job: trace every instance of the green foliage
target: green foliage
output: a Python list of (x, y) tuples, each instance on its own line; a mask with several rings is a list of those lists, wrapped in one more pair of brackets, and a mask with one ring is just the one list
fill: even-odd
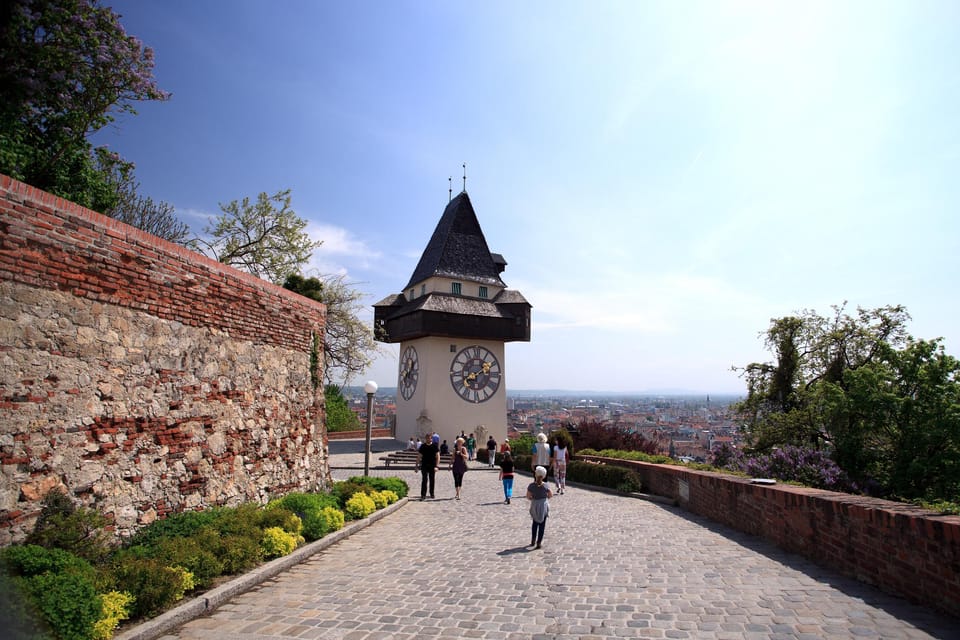
[(43, 617), (57, 637), (63, 640), (87, 640), (92, 635), (94, 626), (102, 615), (102, 605), (91, 577), (69, 571), (62, 573), (48, 572), (26, 579), (25, 587)]
[(323, 336), (322, 351), (325, 357), (324, 378), (329, 384), (336, 380), (346, 381), (363, 372), (370, 364), (370, 355), (379, 349), (366, 323), (361, 320), (364, 296), (346, 283), (342, 275), (325, 276), (323, 280), (311, 277), (306, 279), (294, 273), (285, 280), (284, 287), (307, 297), (324, 303), (327, 307), (326, 330)]
[(289, 533), (297, 536), (301, 535), (303, 529), (302, 520), (295, 513), (288, 509), (277, 506), (265, 508), (261, 511), (260, 526), (265, 529), (272, 527), (278, 527)]
[(155, 521), (139, 530), (130, 540), (129, 546), (138, 546), (151, 547), (164, 538), (191, 536), (202, 528), (211, 526), (220, 516), (220, 509), (210, 509), (202, 511), (189, 511), (171, 514), (163, 519)]
[(849, 477), (867, 492), (930, 500), (950, 500), (960, 493), (960, 362), (945, 353), (939, 340), (915, 340), (904, 331), (909, 316), (902, 306), (891, 306), (870, 310), (858, 309), (855, 317), (847, 314), (841, 305), (827, 319), (811, 311), (772, 321), (766, 336), (766, 346), (776, 355), (776, 363), (753, 363), (742, 369), (748, 385), (748, 397), (737, 407), (745, 417), (751, 450), (760, 453), (788, 445), (825, 450)]
[(171, 567), (156, 559), (145, 557), (128, 550), (117, 554), (110, 565), (110, 574), (115, 590), (129, 592), (134, 598), (131, 608), (131, 615), (138, 617), (151, 617), (161, 612), (183, 598), (185, 592), (194, 587), (192, 576), (183, 568)]
[(326, 494), (293, 492), (273, 501), (266, 505), (268, 509), (276, 507), (286, 509), (294, 513), (301, 519), (303, 527), (303, 536), (309, 541), (320, 539), (329, 532), (327, 520), (322, 516), (322, 512), (325, 507), (339, 508), (339, 504), (336, 498)]
[(642, 482), (639, 474), (632, 470), (611, 464), (600, 464), (576, 460), (568, 463), (567, 474), (568, 481), (615, 489), (624, 492), (637, 492), (642, 490)]
[(322, 508), (320, 515), (320, 519), (323, 523), (323, 530), (326, 532), (332, 532), (342, 529), (345, 523), (345, 516), (344, 512), (337, 508), (330, 506)]
[(85, 0), (24, 0), (5, 7), (0, 25), (0, 172), (99, 211), (105, 211), (117, 202), (114, 168), (129, 172), (133, 167), (103, 150), (94, 150), (86, 137), (114, 120), (114, 113), (135, 113), (133, 102), (143, 100), (166, 100), (169, 96), (152, 81), (153, 52), (132, 36), (127, 35), (113, 10)]
[(258, 538), (250, 536), (261, 535), (261, 529), (250, 530), (246, 535), (227, 535), (220, 538), (219, 543), (213, 552), (222, 565), (221, 575), (233, 575), (241, 573), (261, 562), (263, 558), (262, 551)]
[(96, 590), (96, 571), (90, 563), (62, 549), (41, 547), (31, 544), (13, 546), (0, 550), (0, 558), (5, 574), (13, 578), (5, 584), (11, 585), (29, 601), (30, 605), (22, 606), (15, 602), (14, 609), (17, 619), (22, 621), (25, 613), (34, 611), (58, 638), (77, 639), (90, 637), (94, 624), (101, 616), (101, 602)]
[(303, 543), (303, 538), (296, 536), (285, 531), (279, 527), (270, 527), (264, 530), (263, 538), (261, 539), (260, 546), (264, 557), (269, 559), (284, 556), (290, 553), (297, 548), (298, 544)]
[(368, 494), (370, 498), (373, 502), (375, 506), (375, 510), (379, 510), (387, 507), (390, 503), (389, 499), (385, 492), (378, 491), (374, 491)]
[(92, 640), (111, 640), (114, 631), (122, 621), (130, 617), (130, 608), (134, 600), (133, 596), (125, 592), (111, 591), (101, 596), (102, 606), (102, 613), (100, 618), (94, 625), (92, 632)]
[(214, 224), (203, 229), (209, 238), (198, 240), (198, 246), (206, 250), (217, 260), (279, 285), (291, 275), (297, 273), (309, 260), (314, 249), (320, 246), (322, 242), (312, 240), (305, 230), (307, 221), (299, 217), (290, 207), (291, 199), (290, 190), (283, 190), (271, 196), (263, 191), (254, 203), (248, 198), (219, 205), (223, 214), (217, 217)]
[(584, 449), (580, 451), (580, 455), (590, 455), (603, 457), (646, 462), (658, 464), (670, 464), (675, 465), (679, 463), (668, 456), (657, 454), (650, 454), (639, 451), (627, 451), (611, 449), (606, 449), (599, 451), (592, 449)]
[(659, 446), (657, 442), (646, 439), (642, 434), (630, 430), (618, 424), (610, 424), (595, 420), (582, 420), (578, 426), (574, 444), (577, 451), (589, 448), (599, 450), (608, 449), (626, 451), (635, 451), (653, 455), (658, 451)]
[(347, 500), (344, 510), (345, 514), (352, 519), (361, 519), (367, 517), (377, 509), (375, 502), (369, 495), (364, 492), (357, 492)]
[(405, 480), (396, 477), (354, 476), (349, 478), (349, 482), (356, 485), (361, 485), (370, 487), (376, 490), (386, 490), (391, 491), (396, 494), (399, 498), (405, 497), (409, 491), (409, 487)]
[(363, 428), (357, 416), (350, 408), (346, 400), (342, 395), (340, 389), (335, 385), (329, 384), (324, 387), (324, 391), (326, 407), (326, 422), (328, 432), (358, 430)]
[(110, 552), (109, 539), (103, 530), (107, 520), (95, 510), (83, 507), (77, 508), (70, 499), (59, 489), (50, 490), (44, 497), (42, 510), (33, 530), (26, 538), (26, 543), (39, 545), (43, 547), (63, 549), (94, 563), (102, 561)]
[(219, 557), (217, 551), (222, 549), (221, 539), (218, 533), (210, 528), (204, 528), (189, 537), (177, 537), (160, 540), (150, 551), (151, 556), (169, 567), (181, 567), (193, 574), (196, 587), (207, 587), (212, 580), (225, 572), (225, 558)]
[(4, 637), (13, 640), (49, 640), (53, 637), (48, 626), (43, 620), (35, 605), (22, 587), (24, 583), (23, 578), (13, 577), (0, 570), (0, 613), (4, 626)]

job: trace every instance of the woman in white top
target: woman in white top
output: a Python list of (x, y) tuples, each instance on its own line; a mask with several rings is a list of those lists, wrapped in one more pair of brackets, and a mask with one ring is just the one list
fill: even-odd
[(555, 478), (557, 485), (557, 490), (558, 494), (563, 494), (565, 490), (565, 483), (568, 455), (568, 451), (565, 441), (558, 437), (553, 448), (552, 462), (554, 467)]
[(551, 465), (551, 454), (549, 445), (547, 435), (541, 432), (537, 434), (537, 441), (534, 445), (533, 450), (531, 469), (535, 470), (537, 466), (541, 466), (548, 470)]

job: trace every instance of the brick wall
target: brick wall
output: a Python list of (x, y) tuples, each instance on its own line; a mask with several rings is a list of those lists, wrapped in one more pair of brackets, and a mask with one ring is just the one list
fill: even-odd
[(602, 461), (629, 467), (640, 473), (645, 491), (675, 500), (683, 508), (738, 530), (764, 538), (782, 548), (888, 592), (960, 616), (960, 516), (941, 516), (908, 504), (783, 484), (771, 485), (752, 484), (747, 478), (693, 470), (684, 467), (608, 459)]
[(324, 331), (324, 306), (119, 222), (0, 175), (0, 544), (18, 540), (32, 527), (42, 495), (56, 485), (107, 514), (120, 535), (171, 511), (265, 499), (290, 489), (322, 486), (329, 477), (323, 438), (323, 393), (312, 388), (309, 369), (312, 334)]

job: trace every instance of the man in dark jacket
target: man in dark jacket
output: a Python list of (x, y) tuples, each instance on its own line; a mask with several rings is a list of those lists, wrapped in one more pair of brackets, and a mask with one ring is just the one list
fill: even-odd
[(422, 474), (421, 487), (421, 500), (425, 500), (429, 483), (430, 499), (435, 498), (435, 474), (440, 462), (439, 439), (438, 435), (433, 438), (423, 443), (419, 449), (420, 459), (418, 467)]

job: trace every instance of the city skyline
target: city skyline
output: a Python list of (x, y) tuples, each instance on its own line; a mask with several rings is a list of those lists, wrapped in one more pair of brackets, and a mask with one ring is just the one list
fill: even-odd
[[(341, 274), (364, 294), (365, 322), (372, 323), (372, 303), (399, 291), (411, 274), (450, 196), (466, 185), (490, 249), (508, 260), (503, 280), (533, 304), (532, 341), (506, 346), (505, 385), (507, 389), (584, 389), (609, 392), (746, 393), (745, 384), (730, 367), (771, 359), (760, 336), (772, 318), (848, 303), (848, 310), (903, 303), (914, 318), (907, 330), (920, 339), (943, 337), (947, 353), (960, 353), (960, 301), (952, 294), (960, 253), (959, 192), (953, 168), (960, 157), (960, 123), (951, 109), (960, 99), (955, 63), (960, 49), (960, 6), (947, 2), (782, 5), (763, 3), (488, 3), (478, 6), (426, 2), (370, 3), (139, 2), (109, 1), (127, 30), (155, 50), (157, 84), (174, 95), (166, 103), (146, 103), (93, 138), (135, 163), (142, 194), (171, 203), (196, 233), (228, 201), (291, 188), (293, 209), (309, 222), (308, 233), (322, 242), (305, 275)], [(384, 346), (384, 355), (351, 385), (373, 378), (384, 388), (397, 384), (397, 345)]]

